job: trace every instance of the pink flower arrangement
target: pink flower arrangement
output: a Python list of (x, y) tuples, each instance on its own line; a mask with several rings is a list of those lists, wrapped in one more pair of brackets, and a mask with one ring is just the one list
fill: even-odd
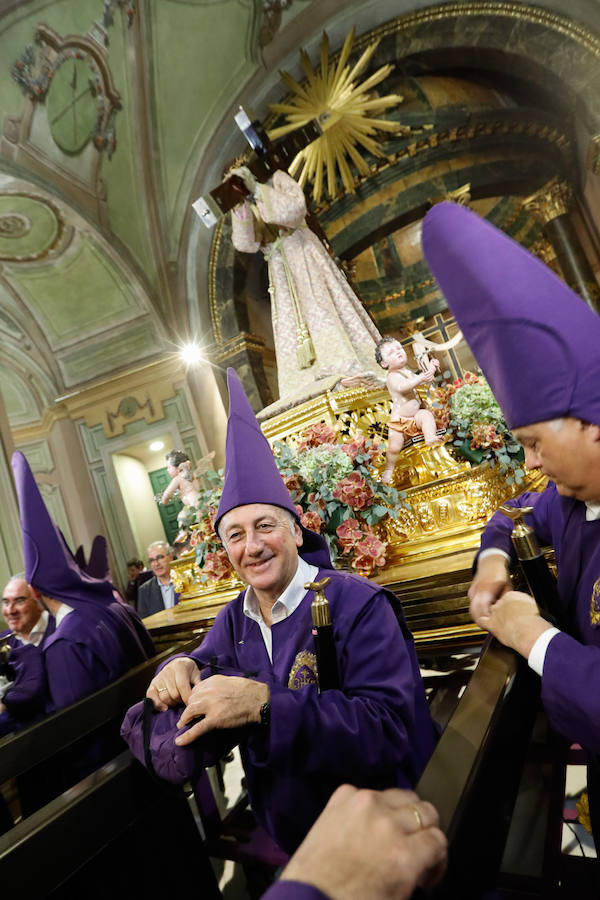
[(339, 482), (337, 487), (333, 492), (333, 497), (343, 503), (355, 510), (365, 509), (371, 502), (373, 498), (373, 492), (370, 487), (366, 484), (365, 478), (358, 472), (352, 472)]
[(325, 423), (321, 422), (308, 426), (304, 431), (298, 447), (298, 452), (302, 452), (307, 449), (317, 447), (323, 444), (335, 444), (337, 440), (337, 435), (336, 431)]
[(206, 553), (203, 570), (203, 574), (213, 581), (221, 581), (227, 579), (232, 575), (233, 571), (230, 561), (224, 548), (220, 548), (214, 551), (210, 551)]
[[(381, 483), (377, 469), (383, 455), (379, 443), (359, 433), (341, 438), (337, 430), (322, 421), (306, 428), (297, 442), (274, 442), (274, 457), (303, 527), (322, 535), (328, 543), (333, 562), (342, 554), (360, 574), (371, 574), (376, 567), (385, 564), (386, 543), (378, 538), (375, 528), (385, 515), (396, 515), (401, 503), (398, 491)], [(200, 495), (195, 508), (191, 509), (192, 541), (202, 581), (221, 581), (229, 577), (233, 570), (214, 530), (214, 521), (223, 484), (223, 474), (222, 470), (205, 473), (210, 487)]]

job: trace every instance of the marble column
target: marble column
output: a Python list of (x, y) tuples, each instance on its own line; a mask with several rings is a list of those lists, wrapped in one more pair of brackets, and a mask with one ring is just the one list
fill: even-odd
[(565, 282), (584, 299), (592, 309), (600, 314), (600, 289), (591, 266), (585, 254), (569, 215), (569, 211), (573, 204), (572, 188), (566, 182), (560, 182), (555, 178), (523, 201), (524, 208), (531, 212), (542, 226), (543, 234), (553, 246)]

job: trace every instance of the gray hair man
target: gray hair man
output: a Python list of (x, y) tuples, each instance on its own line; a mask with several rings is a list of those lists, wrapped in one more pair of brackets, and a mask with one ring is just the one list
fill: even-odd
[(150, 579), (139, 588), (138, 595), (138, 614), (142, 619), (163, 610), (171, 608), (178, 602), (179, 597), (171, 580), (171, 566), (173, 559), (173, 549), (164, 541), (155, 541), (150, 544), (147, 551), (149, 565), (155, 577)]

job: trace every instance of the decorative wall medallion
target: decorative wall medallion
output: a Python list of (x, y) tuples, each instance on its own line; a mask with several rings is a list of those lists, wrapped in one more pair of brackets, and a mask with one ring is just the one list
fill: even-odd
[(65, 235), (66, 225), (60, 210), (57, 206), (46, 198), (22, 192), (0, 194), (0, 261), (13, 262), (30, 262), (46, 258), (51, 251), (60, 250), (60, 245)]
[(10, 238), (15, 239), (23, 236), (31, 230), (32, 224), (30, 219), (23, 215), (17, 214), (4, 214), (0, 213), (0, 237), (5, 238)]

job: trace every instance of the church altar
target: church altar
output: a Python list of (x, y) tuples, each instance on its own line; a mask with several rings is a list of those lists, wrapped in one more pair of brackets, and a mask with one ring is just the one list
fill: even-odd
[[(401, 598), (407, 620), (418, 648), (424, 651), (449, 652), (455, 648), (480, 643), (483, 632), (469, 619), (467, 592), (470, 583), (472, 559), (485, 523), (502, 502), (526, 489), (541, 490), (546, 478), (532, 471), (520, 485), (510, 485), (495, 468), (477, 466), (455, 457), (449, 444), (427, 447), (422, 443), (415, 443), (404, 449), (395, 470), (393, 485), (404, 494), (405, 504), (395, 519), (387, 515), (379, 524), (380, 536), (388, 545), (385, 565), (374, 572), (371, 578), (395, 591)], [(365, 437), (385, 436), (391, 403), (387, 390), (367, 387), (327, 390), (312, 399), (262, 421), (262, 430), (269, 441), (286, 440), (292, 442), (310, 425), (322, 422), (337, 429), (344, 438), (361, 432)], [(203, 633), (211, 626), (219, 609), (235, 597), (244, 585), (235, 575), (222, 581), (202, 581), (193, 550), (184, 554), (172, 564), (172, 579), (181, 598), (177, 606), (148, 617), (144, 621), (158, 644)]]

